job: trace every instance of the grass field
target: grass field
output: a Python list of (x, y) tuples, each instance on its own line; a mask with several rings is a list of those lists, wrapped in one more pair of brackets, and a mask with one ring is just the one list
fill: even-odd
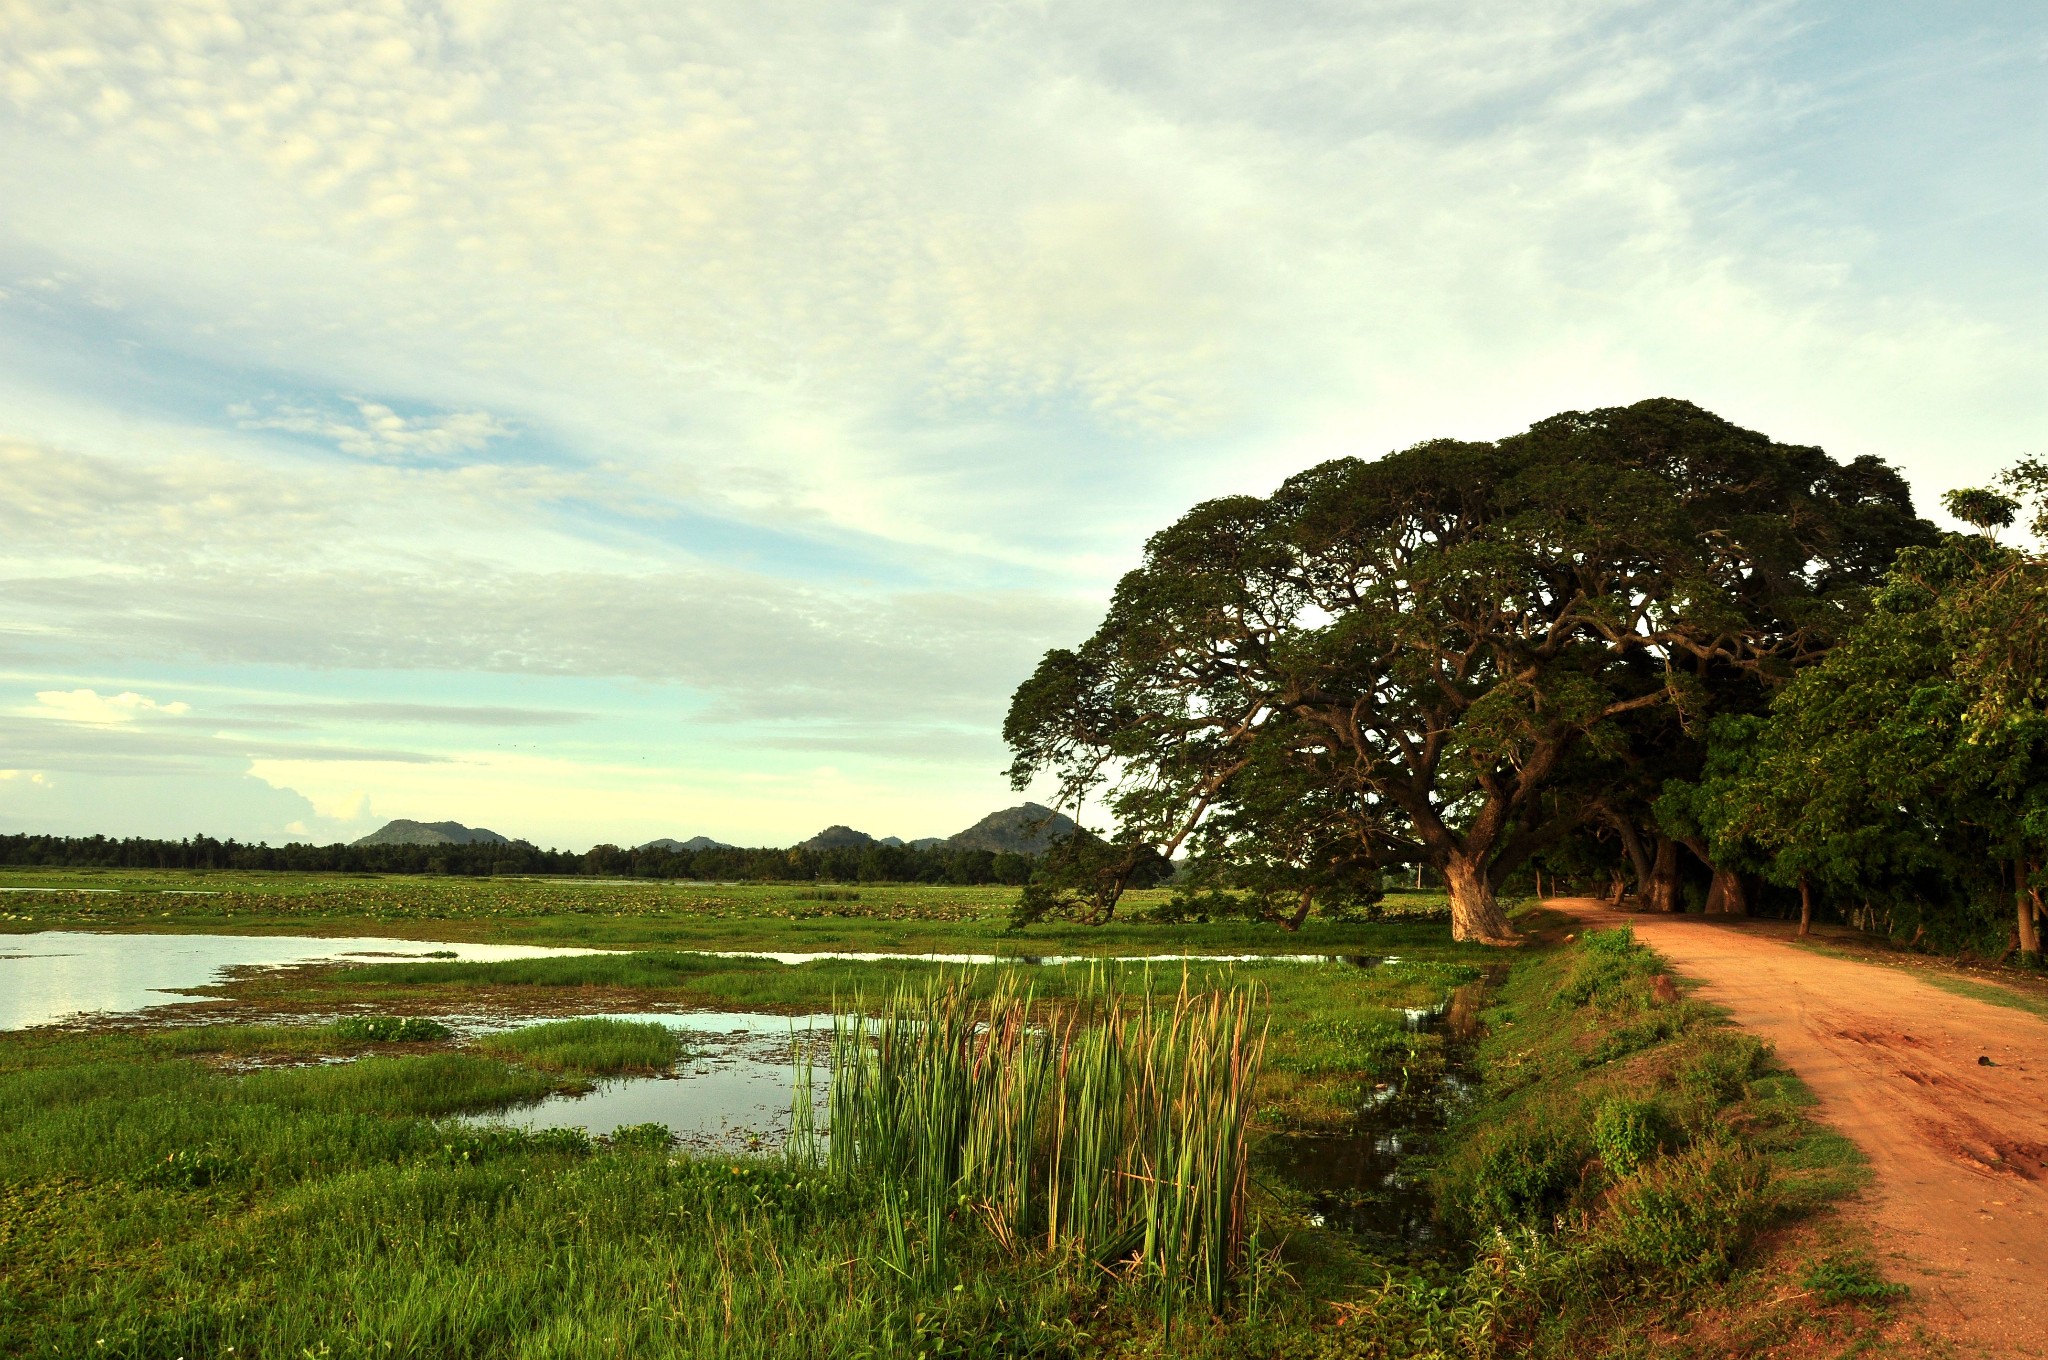
[[(1835, 1291), (1795, 1319), (1753, 1308), (1781, 1333), (1882, 1347), (1889, 1302), (1853, 1234), (1811, 1228), (1858, 1174), (1844, 1145), (1806, 1120), (1797, 1086), (1702, 1006), (1666, 1003), (1650, 982), (1660, 964), (1625, 940), (1535, 944), (1512, 955), (1452, 944), (1424, 900), (1390, 922), (1315, 923), (1298, 936), (1241, 922), (1004, 929), (1010, 889), (858, 889), (859, 899), (818, 902), (775, 887), (119, 875), (120, 892), (7, 894), (11, 929), (250, 930), (657, 947), (636, 952), (488, 964), (431, 961), (283, 970), (237, 980), (176, 1028), (126, 1024), (0, 1036), (0, 1354), (67, 1356), (1324, 1356), (1587, 1354), (1590, 1338), (1656, 1354), (1689, 1316), (1723, 1337), (1726, 1300), (1767, 1299), (1789, 1272)], [(430, 1021), (487, 1007), (538, 1017), (685, 1009), (878, 1012), (898, 990), (944, 976), (968, 1005), (1001, 986), (1006, 970), (840, 962), (788, 965), (677, 952), (698, 948), (954, 949), (963, 952), (1323, 952), (1400, 957), (1386, 967), (1248, 962), (1114, 968), (1127, 1008), (1229, 991), (1252, 998), (1265, 1041), (1248, 1108), (1253, 1150), (1241, 1244), (1183, 1307), (1162, 1310), (1156, 1281), (1090, 1237), (1022, 1236), (967, 1193), (949, 1201), (922, 1161), (917, 1199), (897, 1172), (679, 1154), (661, 1129), (525, 1134), (451, 1119), (674, 1061), (675, 1037), (663, 1027), (581, 1019), (467, 1039)], [(1485, 1083), (1444, 1155), (1417, 1167), (1467, 1247), (1408, 1257), (1315, 1223), (1307, 1192), (1260, 1159), (1259, 1141), (1343, 1129), (1377, 1095), (1441, 1075), (1445, 1041), (1408, 1020), (1490, 969), (1494, 1008), (1473, 1063)], [(1040, 1005), (1100, 1007), (1098, 969), (1075, 965), (1021, 974)], [(117, 886), (13, 874), (16, 886)], [(1128, 1161), (1106, 1157), (1103, 1176), (1129, 1177)]]

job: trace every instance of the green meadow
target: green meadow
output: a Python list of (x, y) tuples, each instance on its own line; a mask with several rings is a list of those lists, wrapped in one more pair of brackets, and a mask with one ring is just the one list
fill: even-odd
[[(237, 978), (171, 1025), (146, 1017), (0, 1034), (0, 1354), (31, 1356), (1462, 1356), (1644, 1354), (1725, 1354), (1728, 1343), (1881, 1346), (1891, 1298), (1854, 1230), (1831, 1209), (1861, 1176), (1849, 1146), (1806, 1118), (1803, 1092), (1760, 1048), (1660, 981), (1663, 965), (1621, 931), (1573, 939), (1536, 914), (1531, 944), (1510, 952), (1453, 944), (1432, 900), (1396, 900), (1381, 921), (1312, 921), (1298, 935), (1243, 921), (1159, 923), (1138, 909), (1113, 926), (1007, 928), (1008, 889), (862, 888), (826, 901), (811, 887), (115, 875), (10, 876), (121, 892), (8, 894), (11, 929), (273, 931), (608, 945), (618, 953), (479, 964), (435, 960), (295, 968)], [(694, 1009), (838, 1015), (820, 1121), (782, 1150), (746, 1156), (683, 1150), (662, 1126), (528, 1132), (473, 1117), (668, 1069), (691, 1056), (673, 1030), (615, 1014)], [(1426, 1241), (1346, 1231), (1322, 1214), (1329, 1190), (1282, 1153), (1291, 1139), (1412, 1136), (1360, 1113), (1402, 1100), (1448, 1112), (1401, 1173), (1434, 1207)], [(1377, 965), (1256, 961), (951, 968), (909, 961), (783, 963), (685, 953), (705, 947), (1051, 953), (1329, 953), (1395, 960)], [(482, 1009), (533, 1023), (472, 1033), (457, 1019)], [(1786, 1280), (1822, 1280), (1787, 1307)]]

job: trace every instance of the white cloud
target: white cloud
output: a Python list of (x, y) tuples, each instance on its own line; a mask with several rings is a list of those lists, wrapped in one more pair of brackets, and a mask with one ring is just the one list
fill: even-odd
[(417, 458), (446, 459), (461, 454), (482, 451), (492, 440), (507, 437), (514, 431), (485, 412), (456, 412), (442, 415), (406, 417), (379, 403), (358, 400), (353, 403), (358, 417), (354, 422), (310, 406), (279, 403), (265, 415), (249, 404), (238, 404), (228, 410), (242, 429), (287, 431), (332, 441), (341, 451), (358, 456), (383, 459)]
[(51, 782), (46, 773), (39, 771), (31, 771), (16, 769), (0, 769), (0, 781), (17, 781), (36, 786), (49, 786)]
[(132, 723), (142, 718), (156, 715), (177, 716), (191, 712), (190, 705), (182, 701), (163, 703), (132, 691), (103, 696), (89, 687), (67, 691), (55, 690), (38, 691), (36, 715), (77, 723), (103, 725)]

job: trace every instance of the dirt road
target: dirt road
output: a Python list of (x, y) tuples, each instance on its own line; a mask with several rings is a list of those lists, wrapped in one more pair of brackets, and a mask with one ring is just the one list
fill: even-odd
[(1824, 956), (1783, 941), (1773, 924), (1613, 912), (1597, 900), (1559, 899), (1546, 903), (1595, 925), (1626, 921), (1682, 975), (1705, 983), (1698, 996), (1724, 1006), (1738, 1023), (1767, 1040), (1819, 1098), (1821, 1115), (1869, 1155), (1876, 1180), (1866, 1200), (1889, 1270), (1926, 1304), (1928, 1326), (1955, 1341), (1961, 1356), (2048, 1356), (2048, 1022), (2026, 1013), (1950, 994), (1899, 970)]

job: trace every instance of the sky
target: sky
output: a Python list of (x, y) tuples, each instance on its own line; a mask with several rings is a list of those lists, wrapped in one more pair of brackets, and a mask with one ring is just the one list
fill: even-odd
[(1013, 801), (999, 727), (1009, 695), (1045, 650), (1084, 639), (1147, 536), (1205, 497), (1267, 490), (1303, 466), (1441, 437), (1500, 438), (1558, 411), (1680, 396), (1781, 440), (1889, 459), (1922, 504), (2048, 445), (2048, 9), (2035, 0), (1958, 5), (1618, 0), (1356, 0), (1352, 3), (646, 3), (0, 1), (0, 830), (334, 841), (400, 817), (453, 820), (568, 849), (670, 836), (787, 845), (832, 822), (905, 837), (948, 834)]

